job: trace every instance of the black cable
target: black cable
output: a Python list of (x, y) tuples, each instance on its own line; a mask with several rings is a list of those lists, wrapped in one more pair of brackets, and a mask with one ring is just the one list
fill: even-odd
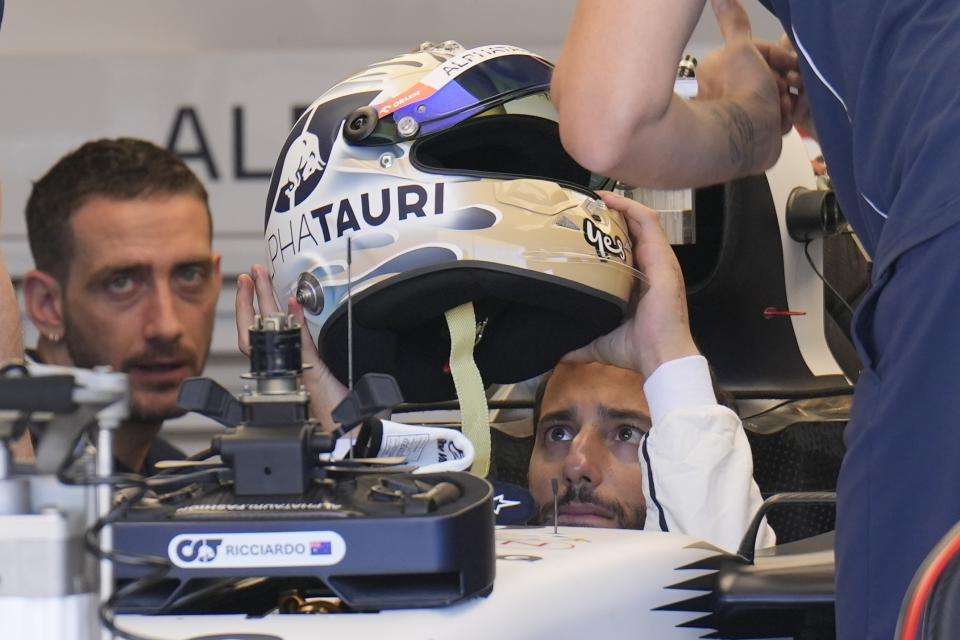
[(182, 596), (163, 606), (159, 612), (166, 614), (175, 613), (179, 610), (196, 602), (207, 598), (220, 597), (232, 593), (238, 593), (261, 585), (270, 579), (266, 577), (258, 577), (254, 578), (244, 577), (230, 577), (218, 580), (212, 584)]
[(809, 246), (812, 240), (808, 238), (804, 243), (804, 253), (810, 266), (818, 277), (852, 314), (854, 314), (855, 310), (850, 304), (839, 292), (820, 272), (815, 265), (809, 252)]
[(792, 390), (783, 388), (777, 389), (726, 390), (737, 400), (784, 400), (788, 399), (794, 401), (835, 397), (853, 394), (853, 387), (841, 376), (831, 376), (843, 380), (845, 385), (832, 387), (815, 389), (805, 389)]
[(154, 556), (124, 554), (113, 550), (107, 551), (98, 546), (98, 536), (103, 527), (118, 521), (134, 507), (151, 487), (203, 478), (207, 476), (220, 474), (224, 468), (216, 467), (183, 474), (171, 475), (161, 478), (140, 479), (137, 493), (114, 506), (105, 516), (97, 521), (86, 533), (85, 540), (87, 547), (96, 557), (108, 560), (113, 563), (152, 567), (152, 571), (114, 591), (111, 595), (99, 608), (99, 618), (104, 627), (116, 636), (128, 640), (159, 640), (152, 637), (141, 636), (117, 627), (115, 620), (117, 603), (123, 599), (147, 590), (164, 581), (172, 567), (168, 559)]
[(206, 478), (206, 476), (217, 476), (230, 469), (225, 466), (219, 466), (215, 467), (209, 467), (185, 473), (174, 475), (166, 475), (158, 478), (159, 474), (145, 479), (144, 481), (147, 487), (151, 489), (167, 485), (188, 482), (192, 483)]
[(135, 494), (112, 506), (110, 510), (84, 532), (84, 546), (89, 553), (99, 560), (152, 568), (149, 573), (114, 591), (108, 599), (98, 607), (98, 616), (101, 624), (115, 636), (127, 640), (159, 640), (156, 638), (141, 636), (119, 629), (114, 623), (116, 603), (119, 599), (152, 587), (165, 579), (170, 568), (170, 562), (165, 558), (150, 556), (129, 555), (112, 550), (105, 550), (100, 545), (99, 536), (104, 527), (116, 522), (125, 515), (140, 501), (147, 491), (146, 481), (140, 476), (135, 474), (115, 474), (105, 478), (81, 474), (70, 474), (69, 470), (80, 457), (77, 452), (83, 433), (76, 440), (72, 449), (74, 453), (67, 457), (58, 470), (57, 476), (60, 481), (70, 485), (102, 486), (107, 485), (113, 488), (138, 488)]
[(163, 568), (143, 577), (139, 578), (116, 590), (112, 594), (99, 608), (99, 618), (103, 626), (115, 636), (127, 640), (161, 640), (155, 637), (139, 635), (116, 626), (115, 613), (117, 603), (120, 599), (129, 597), (137, 593), (148, 589), (165, 580), (169, 568)]
[(783, 401), (756, 413), (741, 418), (742, 422), (765, 415), (785, 406), (789, 404), (797, 402), (802, 399), (791, 399)]
[[(420, 403), (403, 403), (397, 406), (393, 410), (394, 413), (402, 413), (422, 411), (441, 410), (459, 410), (459, 401), (455, 400), (449, 401), (424, 402)], [(533, 409), (534, 401), (532, 398), (527, 400), (487, 400), (489, 410), (500, 409)]]
[(25, 377), (30, 375), (29, 370), (24, 360), (14, 359), (12, 360), (7, 360), (0, 363), (0, 376), (6, 376), (9, 372), (14, 370), (18, 371), (19, 377)]
[[(742, 422), (768, 414), (790, 404), (806, 400), (822, 399), (818, 396), (807, 396), (807, 397), (787, 399), (772, 406), (753, 414), (741, 418)], [(850, 387), (844, 394), (836, 394), (829, 396), (822, 396), (825, 397), (838, 397), (841, 395), (853, 395), (854, 391), (854, 387)]]
[[(167, 579), (171, 565), (168, 559), (163, 557), (142, 555), (132, 555), (112, 550), (105, 550), (100, 546), (99, 537), (103, 528), (120, 520), (141, 501), (148, 491), (155, 487), (201, 479), (222, 472), (224, 467), (215, 467), (184, 473), (176, 473), (178, 469), (165, 470), (171, 473), (160, 472), (160, 477), (145, 478), (138, 474), (120, 473), (105, 477), (80, 473), (71, 473), (71, 469), (83, 456), (84, 448), (79, 445), (87, 435), (86, 430), (80, 432), (71, 446), (71, 452), (59, 467), (57, 473), (58, 481), (68, 485), (100, 486), (107, 485), (114, 489), (136, 488), (135, 492), (113, 506), (90, 527), (84, 532), (84, 546), (95, 558), (113, 563), (144, 567), (149, 569), (148, 573), (113, 591), (110, 597), (98, 607), (98, 617), (102, 625), (115, 636), (127, 640), (160, 640), (153, 637), (143, 636), (119, 628), (115, 621), (117, 602), (151, 588)], [(193, 459), (205, 459), (213, 454), (208, 449), (194, 454)]]

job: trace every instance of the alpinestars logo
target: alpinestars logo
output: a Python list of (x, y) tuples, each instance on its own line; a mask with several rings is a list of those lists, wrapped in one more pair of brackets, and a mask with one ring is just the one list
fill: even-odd
[(618, 237), (609, 235), (602, 230), (589, 218), (585, 218), (583, 226), (584, 237), (589, 244), (593, 247), (600, 258), (615, 257), (626, 263), (626, 259), (623, 241)]
[(500, 515), (501, 509), (511, 508), (521, 504), (521, 501), (510, 500), (506, 499), (502, 493), (497, 495), (493, 499), (494, 505), (493, 510), (495, 515)]
[(219, 547), (222, 543), (222, 539), (218, 538), (213, 538), (192, 540), (188, 538), (181, 541), (175, 546), (175, 553), (180, 560), (186, 563), (198, 562), (203, 563), (209, 563), (216, 559)]

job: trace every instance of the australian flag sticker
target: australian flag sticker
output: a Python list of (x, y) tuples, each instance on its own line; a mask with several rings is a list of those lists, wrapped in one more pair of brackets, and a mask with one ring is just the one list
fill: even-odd
[(310, 551), (311, 555), (330, 555), (332, 552), (331, 541), (314, 541), (310, 543)]

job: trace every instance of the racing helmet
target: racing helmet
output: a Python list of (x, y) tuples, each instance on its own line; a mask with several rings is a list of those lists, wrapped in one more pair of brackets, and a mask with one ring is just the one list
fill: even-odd
[(324, 360), (339, 380), (373, 371), (395, 376), (407, 402), (433, 402), (457, 397), (448, 362), (451, 342), (443, 316), (447, 310), (472, 301), (476, 317), (474, 358), (485, 384), (521, 382), (548, 370), (566, 353), (615, 328), (621, 322), (637, 271), (632, 268), (632, 247), (622, 215), (605, 208), (593, 190), (613, 186), (577, 165), (561, 147), (556, 112), (547, 95), (553, 66), (541, 57), (515, 46), (495, 45), (466, 50), (455, 42), (425, 43), (413, 52), (371, 65), (327, 90), (301, 115), (283, 146), (271, 178), (265, 213), (265, 239), (269, 269), (279, 300), (296, 295)]

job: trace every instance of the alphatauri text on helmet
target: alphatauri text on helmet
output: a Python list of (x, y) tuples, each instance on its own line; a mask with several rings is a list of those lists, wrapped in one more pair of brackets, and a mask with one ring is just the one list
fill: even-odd
[(494, 57), (511, 54), (525, 54), (529, 52), (519, 47), (507, 45), (491, 45), (477, 48), (466, 51), (442, 63), (440, 67), (447, 77), (454, 76), (484, 60)]
[(418, 184), (405, 184), (371, 193), (363, 193), (314, 208), (308, 212), (301, 213), (298, 221), (293, 217), (288, 218), (285, 225), (281, 223), (266, 237), (271, 263), (281, 262), (300, 253), (304, 245), (316, 247), (342, 237), (349, 232), (357, 232), (382, 225), (388, 222), (404, 222), (411, 219), (424, 218), (430, 215), (441, 215), (444, 211), (444, 182), (434, 183), (432, 190)]

